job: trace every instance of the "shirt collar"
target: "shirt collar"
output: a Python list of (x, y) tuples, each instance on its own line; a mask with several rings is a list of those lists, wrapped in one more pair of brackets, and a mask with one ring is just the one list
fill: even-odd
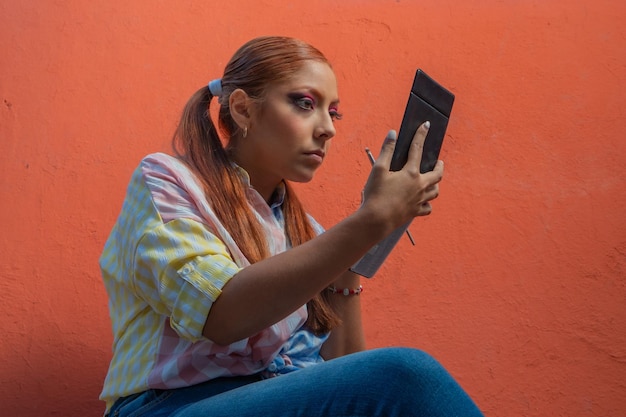
[[(284, 179), (277, 187), (274, 191), (270, 199), (269, 204), (270, 208), (273, 209), (279, 207), (283, 204), (286, 191), (286, 187)], [(250, 181), (250, 177), (247, 171), (243, 168), (237, 164), (233, 163), (239, 175), (247, 187), (254, 190), (252, 186)]]

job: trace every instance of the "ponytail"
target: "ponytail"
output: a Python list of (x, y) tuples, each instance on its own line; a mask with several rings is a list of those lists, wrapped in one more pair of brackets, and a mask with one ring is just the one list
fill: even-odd
[(261, 226), (252, 212), (246, 198), (244, 186), (236, 170), (230, 161), (209, 114), (209, 107), (212, 96), (208, 88), (204, 87), (196, 92), (186, 104), (178, 127), (173, 140), (175, 153), (183, 160), (197, 173), (204, 187), (206, 197), (217, 216), (229, 232), (246, 258), (253, 263), (265, 258), (269, 255), (266, 239)]
[[(316, 234), (308, 219), (308, 217), (302, 205), (290, 186), (286, 182), (286, 191), (285, 198), (283, 202), (283, 211), (285, 219), (285, 225), (286, 233), (293, 247), (303, 243), (313, 238)], [(307, 326), (314, 334), (322, 334), (337, 326), (341, 322), (331, 306), (329, 298), (332, 294), (327, 291), (323, 291), (307, 303), (308, 315)]]
[[(267, 240), (262, 226), (254, 215), (246, 197), (246, 187), (230, 160), (216, 128), (210, 117), (209, 108), (213, 94), (210, 88), (220, 97), (219, 120), (220, 133), (229, 140), (240, 135), (239, 128), (231, 116), (227, 97), (236, 89), (241, 88), (251, 97), (261, 101), (267, 91), (268, 86), (289, 78), (307, 61), (328, 62), (321, 52), (310, 45), (297, 39), (282, 37), (260, 37), (246, 43), (235, 53), (227, 65), (218, 86), (217, 79), (211, 82), (212, 87), (203, 87), (194, 94), (185, 107), (173, 140), (175, 153), (187, 163), (202, 181), (207, 199), (221, 222), (229, 232), (248, 261), (253, 264), (270, 256)], [(304, 208), (287, 183), (283, 209), (285, 220), (285, 232), (293, 248), (313, 238), (315, 234)], [(331, 306), (327, 291), (323, 291), (307, 303), (308, 313), (307, 327), (316, 334), (328, 332), (340, 322)]]

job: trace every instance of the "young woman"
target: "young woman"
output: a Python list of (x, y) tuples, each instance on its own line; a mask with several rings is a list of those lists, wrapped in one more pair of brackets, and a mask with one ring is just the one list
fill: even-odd
[[(428, 122), (417, 131), (406, 168), (397, 172), (388, 171), (396, 133), (389, 132), (364, 190), (361, 208), (326, 232), (305, 212), (288, 182), (309, 182), (329, 151), (335, 120), (340, 119), (336, 80), (328, 60), (312, 46), (292, 38), (262, 37), (243, 44), (227, 65), (222, 77), (197, 91), (187, 103), (174, 138), (175, 157), (159, 153), (146, 156), (133, 174), (121, 213), (99, 261), (108, 294), (114, 335), (113, 356), (101, 396), (109, 416), (421, 416), (482, 415), (471, 400), (436, 361), (421, 351), (400, 348), (365, 351), (359, 304), (359, 278), (347, 269), (383, 237), (415, 216), (428, 215), (444, 171), (441, 161), (431, 173), (419, 174), (419, 162)], [(213, 97), (219, 102), (219, 133), (210, 116), (209, 107)]]

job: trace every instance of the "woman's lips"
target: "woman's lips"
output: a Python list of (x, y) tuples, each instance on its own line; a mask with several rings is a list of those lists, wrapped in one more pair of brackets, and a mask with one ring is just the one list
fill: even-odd
[(322, 163), (325, 156), (325, 154), (324, 152), (320, 150), (315, 150), (317, 151), (307, 152), (305, 154), (306, 156), (314, 160), (319, 163)]

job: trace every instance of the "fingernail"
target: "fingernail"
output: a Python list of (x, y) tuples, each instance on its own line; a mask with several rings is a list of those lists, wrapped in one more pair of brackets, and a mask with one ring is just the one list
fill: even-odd
[(431, 128), (430, 127), (430, 121), (426, 121), (424, 124), (424, 127), (427, 129)]

